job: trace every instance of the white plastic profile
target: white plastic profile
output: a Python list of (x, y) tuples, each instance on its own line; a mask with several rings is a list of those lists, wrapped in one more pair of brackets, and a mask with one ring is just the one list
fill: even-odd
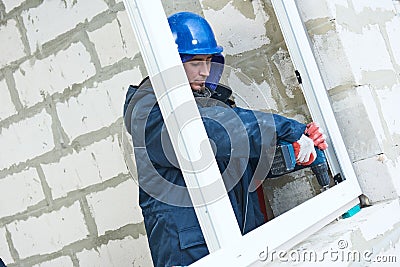
[(350, 180), (358, 187), (358, 183), (338, 126), (321, 75), (312, 50), (307, 33), (301, 20), (297, 6), (296, 1), (286, 0), (271, 0), (275, 11), (294, 66), (301, 73), (302, 82), (301, 86), (309, 109), (314, 121), (317, 121), (326, 132), (328, 136), (327, 140), (329, 147), (325, 152), (330, 167), (334, 175), (340, 173), (344, 176), (343, 178)]
[[(345, 181), (318, 195), (243, 236), (242, 237), (213, 154), (200, 116), (188, 83), (160, 0), (123, 0), (133, 28), (149, 75), (169, 134), (193, 202), (210, 254), (191, 265), (194, 266), (264, 266), (267, 262), (267, 254), (280, 249), (287, 249), (321, 228), (358, 203), (358, 197), (361, 191), (329, 103), (320, 74), (294, 0), (272, 0), (273, 5), (294, 65), (302, 75), (304, 93), (312, 115), (318, 121), (322, 121), (328, 133), (332, 151), (329, 155), (331, 168), (344, 173)], [(215, 191), (207, 192), (206, 185), (211, 185), (220, 197), (215, 200)]]
[(341, 173), (347, 179), (343, 182), (316, 196), (281, 215), (243, 236), (239, 247), (230, 250), (222, 249), (196, 262), (191, 266), (263, 266), (267, 265), (272, 253), (284, 252), (335, 219), (345, 212), (359, 203), (358, 197), (361, 191), (349, 157), (341, 135), (326, 92), (325, 87), (309, 43), (308, 36), (300, 16), (295, 0), (271, 0), (295, 69), (299, 70), (303, 81), (302, 88), (313, 119), (321, 124), (328, 134), (328, 140), (330, 147), (327, 152), (327, 156), (330, 167), (334, 174)]
[(124, 0), (124, 4), (134, 31), (149, 76), (152, 83), (159, 106), (177, 158), (181, 169), (205, 239), (210, 253), (236, 242), (242, 237), (219, 170), (201, 118), (180, 59), (165, 13), (160, 0)]

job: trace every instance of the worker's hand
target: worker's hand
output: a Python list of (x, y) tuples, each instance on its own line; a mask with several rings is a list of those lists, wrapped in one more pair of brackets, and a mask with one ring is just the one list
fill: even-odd
[(313, 140), (315, 146), (322, 150), (325, 150), (328, 146), (325, 139), (326, 139), (326, 136), (324, 134), (323, 129), (319, 127), (319, 124), (315, 122), (310, 122), (312, 123), (307, 124), (305, 132), (306, 135)]
[(316, 152), (314, 147), (314, 143), (312, 139), (303, 134), (299, 140), (293, 143), (293, 146), (297, 164), (304, 165), (308, 165), (312, 163), (316, 158)]

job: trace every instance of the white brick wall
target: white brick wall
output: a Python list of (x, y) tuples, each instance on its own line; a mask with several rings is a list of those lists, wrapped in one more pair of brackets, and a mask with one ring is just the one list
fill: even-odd
[(7, 85), (4, 79), (2, 80), (0, 80), (0, 93), (1, 97), (0, 114), (0, 121), (16, 113), (16, 109), (11, 100)]
[[(229, 84), (235, 88), (233, 95), (236, 105), (240, 107), (254, 109), (267, 109), (277, 111), (278, 109), (276, 100), (272, 97), (270, 85), (266, 82), (261, 83), (263, 84), (256, 85), (253, 83), (249, 84), (242, 81), (240, 75), (234, 71), (231, 71), (228, 78)], [(263, 97), (257, 97), (262, 96)]]
[(331, 17), (328, 6), (327, 5), (325, 1), (315, 0), (297, 0), (299, 11), (303, 21), (306, 22), (309, 20), (324, 18)]
[(153, 266), (150, 257), (149, 251), (147, 248), (147, 238), (144, 236), (140, 236), (137, 240), (129, 236), (122, 240), (111, 241), (107, 244), (91, 250), (85, 250), (77, 254), (77, 257), (81, 266), (90, 267), (111, 267), (109, 266), (127, 267), (138, 266), (149, 267)]
[[(216, 36), (217, 42), (224, 47), (224, 54), (228, 55), (232, 55), (241, 53), (259, 48), (263, 45), (270, 43), (270, 41), (265, 30), (264, 24), (269, 18), (264, 12), (262, 8), (255, 8), (255, 17), (250, 19), (246, 17), (230, 2), (221, 10), (207, 9), (203, 10), (205, 17), (212, 26)], [(229, 23), (219, 23), (222, 21), (229, 21)], [(254, 2), (255, 6), (257, 4), (255, 0)]]
[(390, 43), (390, 47), (392, 51), (395, 61), (397, 65), (400, 65), (400, 13), (399, 15), (395, 17), (390, 21), (386, 23), (386, 30), (388, 35), (387, 37)]
[[(321, 74), (325, 82), (326, 88), (327, 90), (338, 87), (340, 85), (353, 83), (354, 78), (351, 69), (350, 64), (347, 57), (343, 52), (343, 48), (341, 44), (341, 41), (338, 37), (337, 33), (333, 31), (329, 31), (329, 32), (323, 35), (313, 35), (313, 44), (315, 51), (319, 51), (316, 54), (316, 59), (320, 65), (323, 70)], [(339, 64), (340, 68), (337, 67)]]
[[(140, 209), (138, 205), (138, 188), (133, 180), (129, 180), (113, 188), (109, 188), (103, 191), (91, 194), (87, 198), (88, 203), (93, 216), (96, 223), (99, 235), (103, 235), (109, 230), (118, 229), (123, 226), (129, 224), (142, 222), (143, 220)], [(114, 208), (118, 206), (118, 209)]]
[[(381, 33), (378, 25), (369, 25), (371, 26), (362, 28), (360, 32), (349, 31), (344, 28), (340, 33), (341, 39), (343, 43), (345, 51), (357, 84), (363, 84), (363, 72), (368, 71), (374, 71), (392, 69), (393, 67), (388, 51), (384, 49), (376, 49), (376, 47), (385, 47), (385, 41)], [(361, 46), (358, 44), (364, 44)]]
[(72, 261), (71, 258), (70, 258), (66, 256), (62, 256), (62, 257), (52, 260), (48, 261), (32, 266), (33, 267), (72, 267), (74, 266)]
[(80, 1), (68, 0), (64, 1), (60, 0), (45, 0), (42, 4), (35, 8), (32, 8), (22, 13), (22, 17), (26, 28), (29, 44), (32, 51), (35, 51), (37, 47), (55, 38), (59, 35), (73, 29), (78, 23), (82, 23), (86, 20), (90, 21), (94, 16), (106, 10), (107, 8), (105, 1), (99, 0), (92, 0)]
[(11, 256), (10, 252), (6, 238), (6, 233), (5, 228), (0, 228), (0, 257), (6, 264), (14, 262)]
[(95, 44), (96, 50), (99, 54), (99, 59), (102, 66), (110, 65), (116, 62), (126, 56), (126, 51), (125, 53), (118, 24), (119, 23), (115, 20), (107, 24), (101, 28), (93, 32), (89, 32), (89, 37), (91, 41)]
[[(15, 247), (17, 258), (13, 266), (75, 266), (79, 260), (79, 266), (152, 266), (146, 236), (116, 230), (130, 223), (142, 230), (143, 219), (138, 204), (138, 188), (134, 181), (129, 179), (117, 185), (126, 176), (116, 176), (127, 172), (119, 142), (123, 101), (128, 85), (140, 82), (145, 71), (126, 12), (122, 8), (121, 0), (0, 0), (3, 16), (0, 31), (0, 147), (4, 151), (0, 155), (0, 257), (9, 264), (14, 262), (10, 253)], [(377, 1), (333, 0), (329, 1), (301, 0), (298, 4), (309, 25), (317, 26), (320, 21), (324, 23), (321, 28), (316, 27), (311, 40), (330, 88), (338, 120), (352, 123), (353, 128), (344, 133), (351, 155), (364, 156), (355, 166), (365, 176), (366, 190), (389, 197), (397, 195), (388, 182), (394, 182), (399, 191), (400, 182), (383, 180), (387, 177), (397, 177), (399, 160), (393, 152), (382, 160), (372, 157), (390, 147), (389, 140), (398, 140), (399, 128), (397, 112), (398, 87), (359, 86), (357, 91), (349, 87), (362, 81), (371, 74), (373, 78), (384, 72), (396, 80), (400, 60), (399, 17), (392, 17), (392, 2), (388, 0)], [(290, 89), (291, 69), (290, 62), (278, 48), (287, 49), (282, 45), (277, 22), (270, 15), (270, 6), (258, 1), (193, 1), (180, 1), (168, 0), (166, 13), (171, 14), (184, 6), (203, 13), (216, 31), (218, 42), (224, 46), (225, 52), (247, 74), (256, 74), (257, 85), (267, 93), (267, 99), (271, 99), (270, 107), (277, 111), (292, 112), (303, 99), (299, 91)], [(297, 180), (272, 193), (280, 212), (312, 195), (312, 189)], [(241, 86), (246, 97), (255, 95), (245, 91), (249, 87), (235, 75), (230, 75), (230, 82)], [(363, 143), (353, 135), (359, 131), (372, 139), (361, 146), (353, 145)], [(49, 189), (53, 198), (49, 206), (42, 207), (45, 192), (48, 198)], [(77, 195), (87, 200), (88, 207), (81, 207)], [(88, 236), (96, 228), (101, 237)], [(42, 103), (44, 95), (52, 96), (47, 103)], [(85, 219), (93, 216), (93, 220), (87, 227)], [(62, 144), (56, 144), (66, 133), (67, 137)], [(79, 150), (66, 154), (71, 148), (80, 146)], [(293, 115), (300, 120), (307, 114)], [(379, 227), (379, 234), (385, 232), (385, 227)], [(6, 228), (10, 234), (11, 241), (6, 238)], [(247, 68), (250, 61), (257, 65)], [(363, 113), (368, 106), (372, 112)], [(371, 127), (372, 121), (380, 126)], [(299, 194), (293, 195), (294, 187)], [(384, 140), (378, 144), (377, 138)], [(46, 104), (46, 110), (40, 110)]]
[(25, 1), (26, 0), (3, 0), (3, 3), (5, 7), (5, 11), (8, 12), (12, 10), (13, 8), (18, 7), (21, 3)]
[(44, 110), (34, 116), (10, 125), (9, 128), (2, 129), (0, 141), (0, 146), (3, 152), (0, 155), (0, 170), (27, 160), (33, 158), (54, 149), (54, 144), (51, 126), (52, 121), (50, 116)]
[(349, 7), (349, 2), (346, 0), (334, 0), (330, 1), (325, 1), (326, 3), (326, 5), (328, 5), (330, 10), (332, 10), (333, 14), (336, 14), (337, 9), (339, 9), (343, 8), (348, 9)]
[(16, 86), (22, 103), (27, 106), (31, 106), (43, 100), (43, 94), (52, 94), (57, 92), (61, 92), (65, 89), (76, 83), (80, 83), (84, 81), (95, 74), (95, 67), (91, 61), (91, 57), (86, 49), (80, 42), (76, 44), (72, 44), (68, 49), (61, 51), (42, 60), (30, 61), (24, 62), (19, 69), (14, 75)]
[[(393, 113), (393, 110), (399, 109), (400, 91), (400, 84), (390, 89), (384, 90), (380, 90), (376, 92), (380, 101), (380, 106), (382, 109), (382, 114), (386, 120), (384, 120), (385, 124), (384, 127), (389, 131), (391, 135), (395, 136), (396, 135), (400, 135), (400, 126), (399, 115)], [(394, 145), (396, 144), (391, 144)]]
[(118, 20), (115, 20), (99, 29), (95, 31), (88, 33), (91, 41), (95, 44), (96, 50), (98, 53), (101, 65), (104, 66), (110, 65), (116, 62), (125, 57), (132, 58), (139, 52), (139, 49), (132, 29), (128, 18), (126, 12), (118, 12)]
[[(28, 170), (12, 175), (7, 176), (0, 180), (0, 218), (16, 214), (25, 210), (30, 206), (35, 204), (44, 199), (44, 195), (42, 191), (41, 183), (37, 173), (35, 169), (30, 168)], [(16, 187), (18, 190), (16, 193)]]
[(351, 0), (352, 6), (357, 13), (363, 12), (366, 8), (370, 9), (373, 11), (393, 11), (394, 7), (392, 1), (385, 1), (365, 0), (361, 1), (357, 0)]
[[(384, 266), (393, 267), (398, 265), (400, 255), (399, 244), (399, 231), (400, 209), (398, 200), (388, 202), (378, 203), (370, 207), (363, 209), (352, 217), (342, 220), (336, 220), (312, 235), (307, 239), (291, 249), (282, 257), (278, 256), (279, 250), (269, 253), (275, 253), (274, 264), (269, 264), (271, 257), (264, 264), (268, 266), (295, 266), (299, 267), (322, 266), (340, 267), (343, 266), (362, 266), (377, 267)], [(383, 258), (377, 258), (385, 255), (388, 256), (385, 263)]]
[(61, 197), (66, 196), (68, 192), (84, 188), (91, 185), (103, 182), (121, 173), (128, 173), (127, 168), (124, 162), (123, 155), (118, 143), (118, 139), (114, 136), (103, 140), (84, 148), (77, 153), (75, 152), (72, 154), (62, 158), (59, 162), (42, 165), (43, 170), (47, 181), (51, 189), (53, 198), (55, 199)]
[(63, 207), (59, 210), (54, 211), (43, 215), (39, 217), (31, 217), (26, 220), (16, 221), (12, 223), (8, 226), (15, 247), (20, 257), (23, 258), (38, 254), (43, 254), (55, 252), (61, 249), (66, 245), (87, 237), (88, 233), (80, 206), (78, 202), (75, 202), (71, 207)]
[[(370, 241), (378, 237), (383, 236), (389, 231), (393, 230), (398, 224), (400, 220), (400, 213), (398, 212), (400, 209), (399, 201), (389, 201), (377, 205), (368, 209), (363, 209), (363, 215), (369, 220), (360, 220), (357, 225), (362, 235), (366, 241)], [(370, 227), (373, 225), (375, 227)], [(384, 220), (381, 218), (385, 218)]]
[(105, 126), (108, 126), (113, 123), (122, 116), (123, 108), (122, 109), (127, 88), (131, 82), (137, 80), (141, 75), (139, 69), (134, 69), (134, 70), (121, 73), (106, 81), (98, 84), (93, 88), (84, 88), (81, 94), (77, 97), (73, 97), (68, 100), (67, 103), (58, 103), (56, 106), (58, 115), (65, 131), (72, 141), (78, 136), (89, 132), (97, 130)]
[(0, 24), (0, 50), (2, 54), (0, 58), (0, 68), (2, 68), (9, 63), (13, 62), (21, 57), (25, 56), (24, 48), (18, 28), (16, 26), (16, 21), (12, 19), (8, 21), (6, 25)]
[(118, 12), (117, 17), (118, 23), (119, 21), (121, 36), (123, 41), (124, 47), (125, 52), (128, 54), (128, 57), (132, 57), (139, 52), (139, 48), (130, 22), (126, 11), (120, 11), (122, 12)]
[(386, 125), (382, 120), (378, 105), (379, 101), (374, 97), (375, 91), (371, 87), (367, 86), (360, 86), (354, 89), (357, 94), (358, 98), (362, 101), (363, 105), (366, 107), (365, 112), (367, 116), (366, 118), (371, 124), (373, 131), (375, 135), (381, 137), (377, 140), (380, 146), (380, 150), (383, 151), (384, 144), (382, 143), (387, 141), (381, 139), (385, 136), (385, 131)]
[(393, 183), (390, 179), (391, 175), (387, 166), (390, 163), (386, 160), (384, 155), (377, 155), (379, 156), (372, 157), (355, 162), (353, 166), (354, 166), (356, 173), (362, 173), (358, 178), (359, 183), (362, 189), (364, 194), (368, 196), (370, 200), (375, 202), (378, 201), (386, 200), (395, 198), (397, 193)]

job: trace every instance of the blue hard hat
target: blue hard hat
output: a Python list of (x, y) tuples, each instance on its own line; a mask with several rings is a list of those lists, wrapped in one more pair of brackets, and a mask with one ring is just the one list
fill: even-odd
[(224, 68), (224, 58), (221, 53), (223, 50), (222, 46), (217, 45), (215, 36), (208, 22), (202, 17), (194, 13), (188, 12), (179, 12), (168, 17), (169, 25), (176, 42), (181, 59), (183, 63), (190, 60), (194, 55), (209, 54), (213, 55), (212, 62), (215, 63), (211, 68), (209, 76), (206, 81), (206, 86), (214, 91), (219, 82)]
[(194, 13), (188, 12), (181, 12), (171, 15), (168, 19), (169, 24), (176, 43), (178, 46), (178, 52), (182, 54), (196, 55), (197, 54), (218, 54), (222, 52), (223, 48), (217, 45), (214, 34), (208, 22), (202, 17)]

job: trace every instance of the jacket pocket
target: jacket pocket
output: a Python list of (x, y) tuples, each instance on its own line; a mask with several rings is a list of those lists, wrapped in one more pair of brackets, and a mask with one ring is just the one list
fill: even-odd
[(186, 249), (193, 246), (205, 244), (205, 241), (200, 228), (196, 226), (191, 226), (193, 227), (186, 228), (179, 231), (178, 232), (179, 241), (181, 250), (182, 249)]
[(203, 257), (209, 254), (203, 235), (199, 226), (195, 226), (182, 229), (178, 232), (179, 243), (180, 249), (181, 265), (185, 266), (189, 265)]
[(193, 208), (180, 208), (178, 217), (176, 212), (173, 218), (176, 228), (176, 232), (178, 240), (178, 248), (180, 256), (180, 264), (174, 264), (177, 265), (186, 266), (191, 264), (201, 258), (207, 255), (209, 252), (199, 224), (195, 213)]

